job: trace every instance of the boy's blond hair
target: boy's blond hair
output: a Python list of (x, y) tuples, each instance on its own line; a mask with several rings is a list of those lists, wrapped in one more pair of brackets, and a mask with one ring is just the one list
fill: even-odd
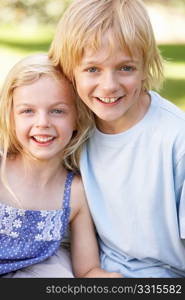
[(127, 48), (132, 56), (136, 50), (141, 52), (143, 59), (143, 66), (146, 78), (142, 87), (147, 90), (159, 88), (163, 78), (163, 68), (161, 56), (157, 47), (153, 31), (146, 8), (140, 0), (73, 0), (72, 4), (68, 7), (58, 24), (55, 36), (52, 42), (49, 52), (49, 56), (52, 60), (55, 66), (60, 66), (68, 78), (74, 82), (74, 68), (80, 64), (84, 51), (88, 47), (97, 50), (101, 45), (104, 34), (108, 33), (110, 47), (113, 51), (115, 42), (119, 44), (122, 49)]
[[(23, 154), (24, 150), (18, 141), (15, 132), (14, 122), (12, 118), (13, 94), (15, 88), (35, 82), (42, 76), (49, 76), (65, 84), (65, 80), (68, 80), (57, 68), (53, 66), (52, 62), (48, 59), (48, 55), (44, 53), (39, 53), (24, 58), (13, 67), (8, 74), (1, 92), (0, 99), (0, 140), (1, 162), (1, 175), (4, 179), (4, 174), (7, 156), (13, 156), (19, 153)], [(87, 138), (90, 125), (87, 117), (80, 105), (80, 101), (76, 101), (77, 114), (76, 129), (71, 140), (65, 148), (63, 153), (62, 162), (65, 168), (75, 171), (79, 170), (79, 161), (81, 149), (84, 142)], [(24, 153), (30, 156), (32, 154)], [(71, 87), (73, 89), (72, 84)]]

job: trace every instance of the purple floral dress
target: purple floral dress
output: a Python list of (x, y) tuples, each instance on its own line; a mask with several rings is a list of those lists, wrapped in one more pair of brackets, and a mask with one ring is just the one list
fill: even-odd
[(5, 274), (43, 261), (54, 254), (58, 249), (61, 244), (61, 242), (68, 227), (70, 212), (70, 197), (71, 185), (74, 175), (72, 172), (68, 172), (65, 184), (63, 200), (63, 207), (58, 210), (28, 210), (20, 209), (3, 204), (0, 204), (0, 274)]

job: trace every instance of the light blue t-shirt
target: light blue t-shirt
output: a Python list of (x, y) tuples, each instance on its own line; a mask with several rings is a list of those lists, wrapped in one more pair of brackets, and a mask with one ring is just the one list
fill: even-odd
[(185, 277), (185, 113), (155, 92), (150, 91), (151, 105), (143, 119), (127, 131), (117, 134), (105, 134), (96, 129), (84, 148), (81, 159), (81, 168), (82, 176), (90, 209), (100, 238), (101, 256), (101, 266), (109, 271), (117, 271), (122, 273), (124, 277), (148, 278), (153, 277), (159, 278), (172, 277)]

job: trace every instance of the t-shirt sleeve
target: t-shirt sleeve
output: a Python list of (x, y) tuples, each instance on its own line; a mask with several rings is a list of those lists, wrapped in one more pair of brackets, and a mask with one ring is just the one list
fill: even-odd
[(179, 211), (179, 221), (180, 237), (183, 239), (185, 239), (185, 180), (183, 184), (180, 200)]
[(176, 168), (175, 177), (176, 194), (177, 198), (177, 205), (178, 209), (179, 225), (180, 237), (183, 239), (185, 239), (185, 154), (184, 154), (179, 161)]

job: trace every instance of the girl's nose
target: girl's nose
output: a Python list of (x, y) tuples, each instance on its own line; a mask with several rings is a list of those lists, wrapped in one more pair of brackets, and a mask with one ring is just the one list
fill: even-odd
[(47, 113), (45, 113), (41, 112), (43, 113), (38, 113), (36, 120), (36, 127), (45, 128), (51, 127), (50, 126), (50, 122), (49, 117)]

